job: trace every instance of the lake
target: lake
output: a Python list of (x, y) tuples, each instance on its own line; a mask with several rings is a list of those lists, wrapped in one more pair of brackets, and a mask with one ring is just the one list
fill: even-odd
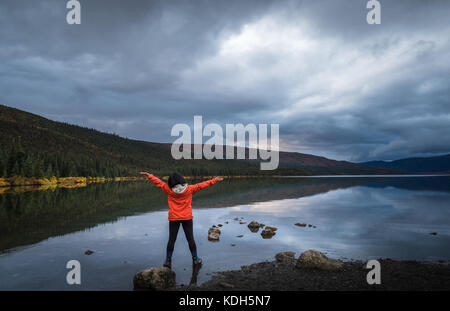
[[(273, 259), (274, 254), (281, 251), (295, 251), (297, 256), (307, 249), (316, 249), (333, 258), (363, 260), (382, 258), (434, 261), (450, 259), (450, 176), (404, 177), (348, 177), (235, 179), (223, 181), (194, 195), (194, 229), (199, 255), (205, 262), (198, 276), (198, 284), (208, 280), (215, 271), (241, 268), (240, 266)], [(163, 265), (168, 234), (167, 203), (165, 194), (149, 182), (113, 182), (72, 189), (63, 188), (35, 191), (4, 190), (0, 196), (0, 290), (131, 290), (133, 275), (144, 268)], [(191, 258), (184, 234), (180, 228), (173, 257), (173, 269), (177, 275), (177, 284), (188, 284), (191, 276)], [(278, 227), (275, 237), (263, 240), (259, 232), (251, 232), (245, 224), (240, 224), (235, 218), (249, 222), (253, 220)], [(74, 258), (81, 263), (81, 285), (67, 285), (66, 280), (66, 263)], [(220, 242), (208, 242), (207, 233), (209, 226), (223, 224)], [(293, 225), (298, 222), (310, 224), (316, 227), (301, 227)], [(86, 250), (94, 251), (93, 255), (84, 255)]]

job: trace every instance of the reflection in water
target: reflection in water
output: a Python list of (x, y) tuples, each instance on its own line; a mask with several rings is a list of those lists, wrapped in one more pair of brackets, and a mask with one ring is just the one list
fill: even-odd
[(198, 275), (202, 266), (201, 264), (199, 265), (192, 264), (192, 274), (191, 279), (189, 285), (197, 285), (197, 281)]
[[(228, 181), (199, 193), (194, 197), (194, 229), (200, 256), (204, 259), (204, 266), (199, 272), (190, 269), (192, 263), (184, 236), (180, 236), (175, 247), (173, 268), (177, 274), (177, 284), (208, 280), (212, 272), (228, 269), (237, 269), (242, 265), (272, 259), (275, 253), (281, 251), (296, 251), (298, 256), (304, 250), (315, 249), (325, 252), (332, 258), (347, 258), (362, 259), (386, 257), (401, 259), (450, 259), (450, 210), (447, 205), (450, 200), (450, 177), (429, 177), (423, 178), (292, 178), (237, 180)], [(14, 249), (10, 252), (0, 253), (0, 289), (77, 289), (65, 284), (66, 262), (71, 259), (80, 260), (84, 274), (81, 289), (132, 289), (132, 277), (137, 271), (162, 264), (168, 234), (166, 197), (161, 191), (144, 182), (94, 184), (78, 189), (57, 189), (16, 194), (8, 193), (0, 195), (0, 250)], [(242, 219), (249, 223), (253, 220), (277, 227), (277, 234), (270, 239), (264, 239), (259, 232), (251, 232), (247, 226), (238, 223)], [(208, 227), (222, 223), (220, 242), (211, 244), (207, 237)], [(83, 254), (89, 248), (95, 252), (90, 257)], [(311, 224), (315, 226), (300, 226), (295, 224)], [(33, 247), (17, 247), (29, 244)]]
[(158, 191), (143, 191), (147, 184), (136, 182), (116, 182), (118, 183), (92, 184), (87, 187), (70, 189), (64, 188), (56, 188), (44, 191), (33, 191), (21, 193), (6, 193), (0, 196), (0, 251), (23, 245), (32, 244), (48, 238), (94, 227), (98, 224), (117, 220), (121, 217), (164, 208), (167, 203)]
[[(99, 224), (118, 220), (123, 217), (167, 208), (167, 199), (160, 190), (146, 182), (115, 182), (102, 184), (92, 184), (84, 188), (67, 189), (63, 188), (54, 188), (45, 191), (9, 192), (0, 195), (0, 252), (14, 247), (36, 243), (47, 238), (94, 227)], [(300, 179), (239, 179), (220, 183), (220, 187), (213, 187), (196, 194), (193, 207), (223, 207), (256, 202), (302, 197), (328, 191), (333, 189), (349, 187), (365, 181), (351, 180), (336, 180), (332, 182), (322, 180)]]

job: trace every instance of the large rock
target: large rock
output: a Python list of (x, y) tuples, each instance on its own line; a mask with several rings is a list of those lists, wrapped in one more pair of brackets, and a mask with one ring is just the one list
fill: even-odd
[(272, 238), (275, 234), (275, 232), (274, 231), (267, 228), (267, 227), (261, 232), (261, 236), (265, 239), (269, 239)]
[(208, 240), (211, 241), (219, 241), (220, 236), (221, 232), (220, 229), (214, 226), (208, 230)]
[(343, 263), (336, 260), (330, 259), (322, 253), (318, 251), (314, 250), (308, 250), (301, 254), (296, 263), (296, 268), (314, 269), (323, 270), (334, 271), (342, 269)]
[(135, 275), (133, 281), (134, 289), (139, 290), (145, 289), (146, 290), (153, 290), (158, 291), (167, 289), (175, 286), (176, 282), (176, 275), (173, 271), (166, 267), (152, 267), (152, 268), (144, 270), (140, 272)]
[(281, 252), (276, 254), (275, 257), (276, 261), (279, 262), (284, 262), (291, 263), (295, 262), (295, 252), (292, 252), (288, 251), (286, 252)]

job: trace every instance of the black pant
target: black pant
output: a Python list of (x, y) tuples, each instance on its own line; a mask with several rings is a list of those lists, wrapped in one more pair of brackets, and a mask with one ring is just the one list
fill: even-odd
[(189, 246), (192, 256), (197, 256), (197, 251), (196, 244), (194, 239), (193, 230), (193, 223), (192, 219), (189, 220), (169, 221), (169, 240), (167, 246), (167, 257), (172, 257), (173, 252), (175, 243), (179, 230), (180, 224), (182, 224), (185, 235), (188, 242)]

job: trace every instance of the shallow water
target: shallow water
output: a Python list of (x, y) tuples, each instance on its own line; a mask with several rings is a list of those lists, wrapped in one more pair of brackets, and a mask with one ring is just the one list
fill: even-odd
[[(198, 276), (199, 283), (208, 280), (213, 272), (229, 269), (237, 269), (244, 265), (271, 259), (276, 252), (291, 250), (299, 254), (308, 249), (318, 249), (333, 258), (366, 260), (380, 258), (431, 260), (450, 260), (450, 176), (406, 177), (354, 177), (242, 179), (226, 181), (204, 190), (194, 196), (194, 228), (199, 254), (205, 262)], [(0, 290), (132, 290), (132, 277), (136, 272), (150, 266), (160, 266), (163, 262), (168, 233), (166, 196), (149, 182), (120, 182), (103, 184), (92, 184), (85, 188), (36, 191), (21, 193), (3, 193), (0, 198)], [(181, 228), (174, 251), (173, 268), (177, 275), (177, 284), (188, 284), (191, 276), (191, 259), (184, 235)], [(235, 221), (236, 217), (248, 222), (252, 220), (279, 227), (273, 239), (262, 239), (260, 232), (253, 233), (245, 225)], [(81, 285), (66, 285), (66, 262), (74, 258), (81, 263)], [(220, 242), (207, 241), (207, 231), (210, 225), (222, 223)], [(294, 226), (296, 222), (312, 224), (317, 228)], [(95, 251), (91, 256), (83, 254), (88, 249)]]

